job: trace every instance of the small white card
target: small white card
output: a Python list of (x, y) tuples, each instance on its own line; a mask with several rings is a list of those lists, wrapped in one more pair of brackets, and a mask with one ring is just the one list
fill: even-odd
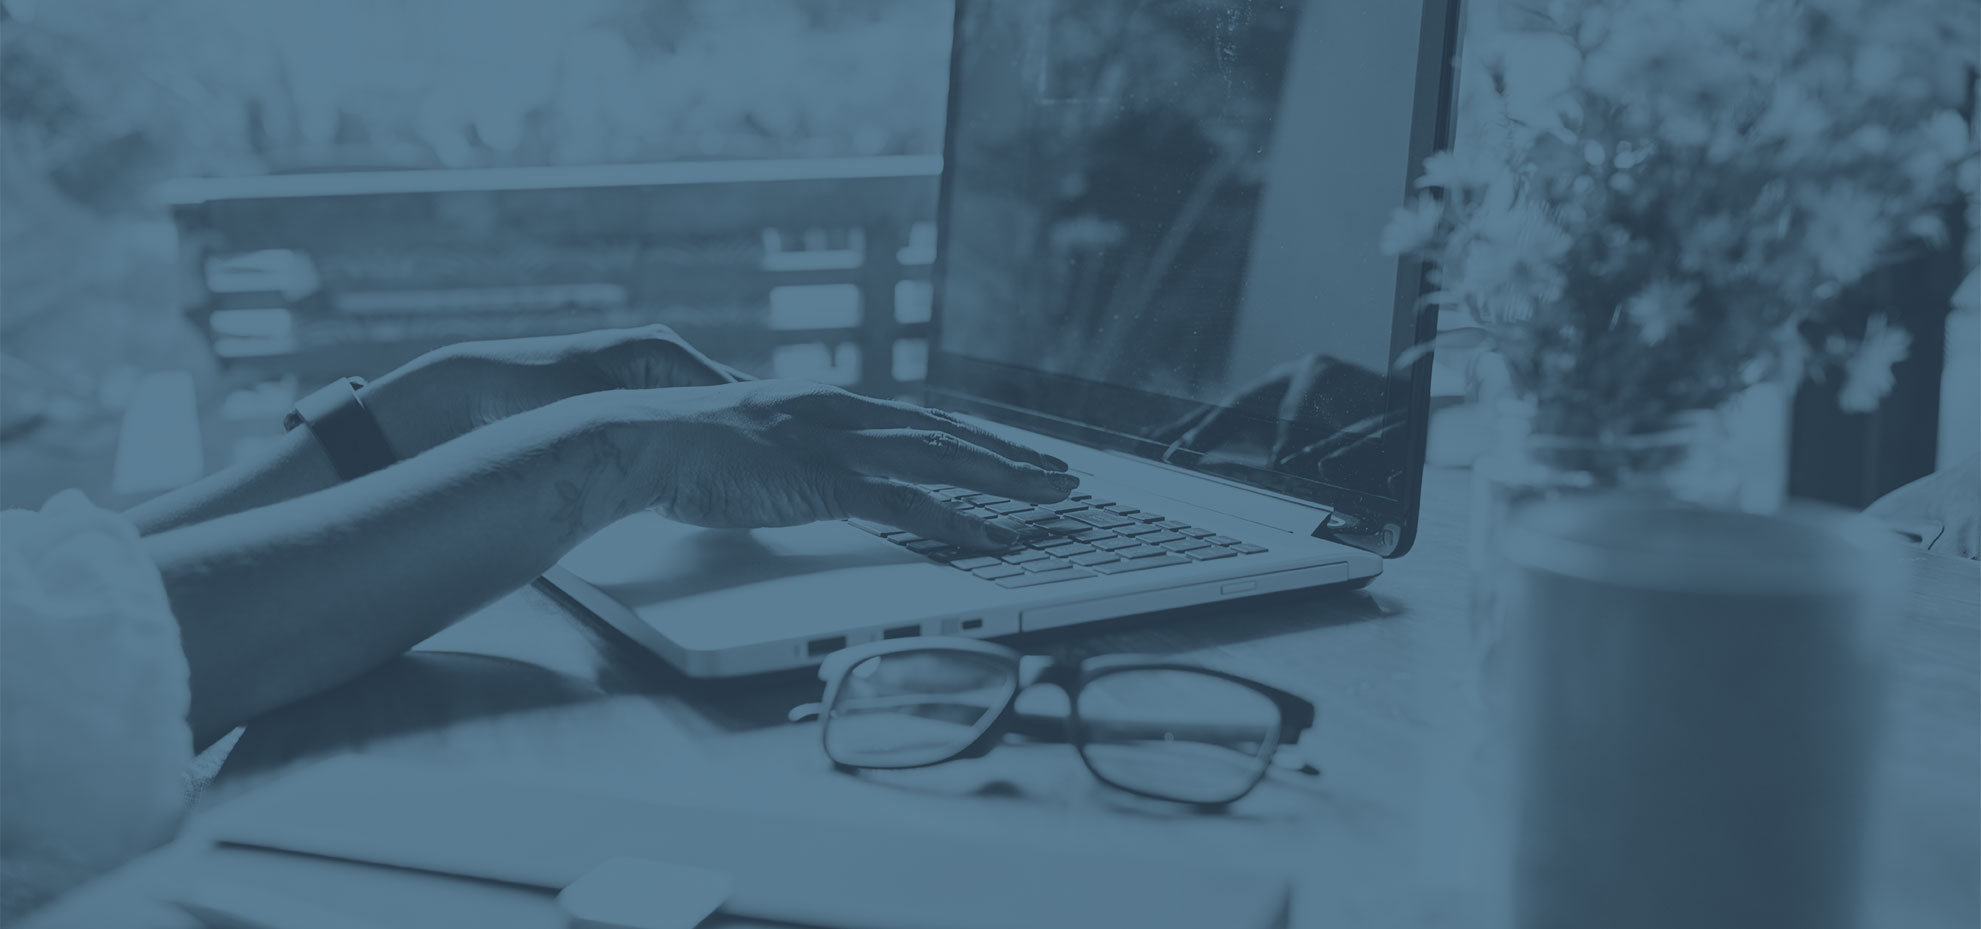
[(620, 857), (607, 860), (565, 888), (556, 899), (569, 918), (571, 929), (692, 929), (716, 911), (727, 899), (731, 891), (731, 879), (723, 872), (644, 859)]

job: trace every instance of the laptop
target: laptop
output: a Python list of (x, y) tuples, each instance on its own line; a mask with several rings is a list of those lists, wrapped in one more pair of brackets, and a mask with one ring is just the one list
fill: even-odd
[(925, 635), (1003, 636), (1273, 592), (1364, 583), (1412, 545), (1430, 399), (1428, 358), (1396, 364), (1435, 327), (1418, 309), (1423, 269), (1380, 255), (1377, 237), (1424, 157), (1448, 140), (1457, 21), (1455, 0), (1373, 3), (1356, 0), (969, 0), (955, 14), (926, 401), (1067, 461), (1083, 482), (1071, 500), (1042, 507), (954, 487), (932, 488), (956, 507), (1029, 527), (1005, 552), (962, 551), (882, 525), (852, 521), (753, 531), (695, 529), (647, 512), (612, 525), (571, 552), (547, 578), (575, 601), (692, 677), (724, 677), (814, 665), (832, 651), (870, 641)]

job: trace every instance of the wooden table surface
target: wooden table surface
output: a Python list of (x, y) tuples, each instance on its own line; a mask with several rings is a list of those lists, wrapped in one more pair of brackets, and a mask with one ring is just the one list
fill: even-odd
[[(1314, 698), (1322, 715), (1304, 748), (1327, 772), (1317, 785), (1270, 785), (1222, 815), (1197, 814), (1127, 799), (1091, 781), (1066, 746), (1014, 746), (977, 761), (887, 776), (834, 774), (822, 758), (814, 725), (786, 723), (786, 709), (817, 697), (820, 685), (810, 673), (711, 684), (686, 680), (604, 628), (534, 588), (511, 596), (365, 678), (250, 725), (199, 804), (204, 811), (285, 773), (353, 753), (417, 760), (691, 802), (698, 799), (899, 823), (919, 831), (1110, 847), (1281, 867), (1296, 879), (1295, 925), (1490, 926), (1492, 859), (1455, 823), (1448, 781), (1451, 746), (1466, 741), (1447, 709), (1464, 689), (1465, 555), (1466, 471), (1433, 470), (1426, 479), (1423, 527), (1415, 549), (1364, 591), (1297, 594), (1176, 611), (1020, 641), (1027, 650), (1063, 654), (1127, 651), (1188, 656), (1279, 684)], [(1869, 872), (1870, 926), (1973, 927), (1981, 919), (1981, 562), (1918, 554), (1890, 716)], [(506, 910), (488, 909), (475, 925), (548, 926), (541, 894), (504, 888)], [(234, 854), (243, 875), (267, 866), (244, 851)]]

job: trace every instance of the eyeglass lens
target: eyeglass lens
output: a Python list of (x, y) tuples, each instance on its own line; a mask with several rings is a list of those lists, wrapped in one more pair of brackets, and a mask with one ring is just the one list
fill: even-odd
[(824, 716), (825, 751), (835, 762), (858, 767), (890, 768), (930, 764), (951, 758), (974, 742), (1016, 691), (1016, 670), (1010, 661), (969, 652), (928, 650), (894, 653), (867, 658), (849, 668)]
[[(1280, 709), (1270, 698), (1249, 686), (1214, 675), (1184, 669), (1121, 669), (1089, 678), (1073, 706), (1080, 721), (1078, 748), (1094, 774), (1120, 787), (1189, 803), (1213, 804), (1233, 801), (1251, 789), (1270, 764), (1281, 735)], [(868, 657), (848, 669), (825, 712), (825, 749), (833, 761), (857, 767), (894, 768), (940, 763), (964, 751), (981, 735), (1017, 692), (1016, 667), (1007, 659), (960, 650), (927, 649)]]
[(1127, 669), (1096, 676), (1081, 690), (1075, 706), (1082, 728), (1081, 753), (1096, 774), (1120, 787), (1185, 802), (1207, 804), (1229, 802), (1249, 791), (1267, 768), (1280, 739), (1280, 709), (1269, 697), (1247, 686), (1214, 675), (1176, 669)]

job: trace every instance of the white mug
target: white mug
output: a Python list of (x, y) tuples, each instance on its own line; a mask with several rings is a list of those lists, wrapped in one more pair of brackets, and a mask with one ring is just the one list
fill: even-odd
[(1504, 550), (1505, 679), (1514, 809), (1513, 918), (1524, 929), (1719, 929), (1847, 927), (1856, 923), (1870, 773), (1877, 748), (1883, 659), (1901, 617), (1906, 566), (1891, 535), (1853, 513), (1800, 503), (1778, 516), (1685, 508), (1661, 501), (1607, 495), (1551, 500), (1515, 513)]

